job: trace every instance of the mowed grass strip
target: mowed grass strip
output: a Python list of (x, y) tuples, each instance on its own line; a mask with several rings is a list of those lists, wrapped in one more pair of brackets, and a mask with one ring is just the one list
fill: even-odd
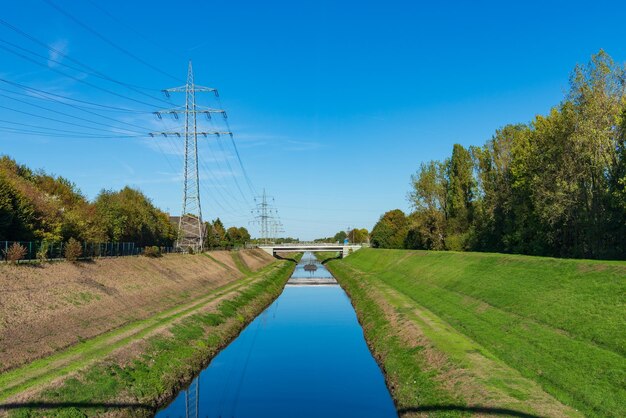
[(624, 354), (626, 331), (624, 310), (626, 293), (626, 262), (612, 262), (556, 259), (537, 257), (495, 254), (363, 249), (342, 261), (333, 261), (370, 274), (427, 309), (525, 376), (535, 381), (556, 398), (590, 416), (626, 416), (626, 361)]

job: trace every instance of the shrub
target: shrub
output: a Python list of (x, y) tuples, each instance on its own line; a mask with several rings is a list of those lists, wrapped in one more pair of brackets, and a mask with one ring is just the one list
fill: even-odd
[(43, 263), (47, 261), (48, 259), (48, 252), (49, 246), (46, 242), (42, 242), (39, 248), (36, 253), (36, 256), (39, 261)]
[(7, 261), (12, 263), (17, 264), (19, 260), (23, 259), (27, 253), (27, 248), (18, 243), (14, 242), (9, 248), (3, 251), (4, 254)]
[(190, 246), (187, 249), (187, 253), (193, 255), (194, 253), (194, 248)]
[(64, 255), (67, 261), (74, 262), (78, 260), (82, 255), (82, 246), (80, 242), (73, 238), (70, 238), (66, 244), (64, 251)]
[(157, 246), (151, 246), (145, 248), (143, 254), (144, 256), (154, 258), (161, 257), (162, 255), (159, 247)]
[(458, 234), (450, 234), (446, 239), (445, 244), (447, 250), (456, 251), (463, 251), (467, 250), (468, 233), (460, 233)]

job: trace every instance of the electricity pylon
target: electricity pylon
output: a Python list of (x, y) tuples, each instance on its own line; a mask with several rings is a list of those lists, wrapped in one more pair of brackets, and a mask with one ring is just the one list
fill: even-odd
[(185, 392), (185, 418), (199, 418), (199, 381), (200, 377), (198, 375), (192, 382)]
[(255, 202), (258, 198), (261, 201), (257, 203), (255, 210), (257, 214), (254, 218), (253, 224), (254, 222), (260, 226), (261, 238), (263, 243), (267, 243), (271, 233), (272, 224), (274, 219), (272, 205), (268, 203), (268, 199), (274, 200), (272, 197), (266, 195), (265, 189), (263, 189), (263, 195), (255, 198)]
[(196, 251), (202, 251), (204, 242), (204, 229), (202, 219), (198, 162), (198, 136), (221, 135), (232, 135), (232, 132), (208, 131), (198, 131), (197, 122), (197, 114), (204, 114), (209, 120), (212, 113), (220, 113), (225, 119), (226, 115), (225, 110), (208, 108), (200, 108), (196, 103), (195, 92), (211, 92), (218, 96), (217, 89), (195, 85), (191, 59), (188, 65), (187, 83), (183, 86), (162, 90), (168, 98), (172, 92), (185, 92), (185, 107), (162, 110), (154, 112), (160, 120), (163, 114), (168, 114), (179, 120), (179, 114), (184, 114), (185, 121), (184, 132), (171, 131), (155, 132), (150, 133), (151, 138), (159, 135), (168, 136), (184, 137), (184, 179), (182, 209), (179, 221), (176, 246), (181, 249), (192, 248)]

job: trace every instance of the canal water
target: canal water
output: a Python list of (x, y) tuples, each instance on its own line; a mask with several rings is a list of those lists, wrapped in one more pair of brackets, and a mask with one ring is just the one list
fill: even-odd
[[(326, 284), (333, 279), (331, 273), (316, 260), (313, 254), (306, 252), (281, 295), (261, 314), (243, 330), (239, 337), (218, 354), (186, 390), (182, 391), (171, 404), (157, 413), (157, 417), (314, 417), (397, 417), (394, 405), (385, 383), (382, 373), (367, 347), (362, 331), (348, 297), (338, 284)], [(324, 284), (309, 285), (311, 278), (323, 279)], [(315, 265), (314, 272), (310, 265)]]

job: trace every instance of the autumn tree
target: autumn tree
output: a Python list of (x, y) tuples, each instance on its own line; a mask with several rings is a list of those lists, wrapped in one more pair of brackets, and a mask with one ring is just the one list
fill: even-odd
[(135, 242), (140, 246), (159, 245), (166, 246), (171, 245), (175, 238), (175, 230), (167, 215), (154, 206), (150, 200), (141, 192), (132, 188), (126, 187), (118, 192), (103, 190), (97, 197), (94, 204), (96, 209), (96, 213), (100, 220), (109, 241), (126, 242)]
[(369, 233), (367, 229), (363, 228), (359, 229), (360, 228), (352, 228), (347, 235), (348, 240), (352, 243), (365, 243), (369, 241)]

